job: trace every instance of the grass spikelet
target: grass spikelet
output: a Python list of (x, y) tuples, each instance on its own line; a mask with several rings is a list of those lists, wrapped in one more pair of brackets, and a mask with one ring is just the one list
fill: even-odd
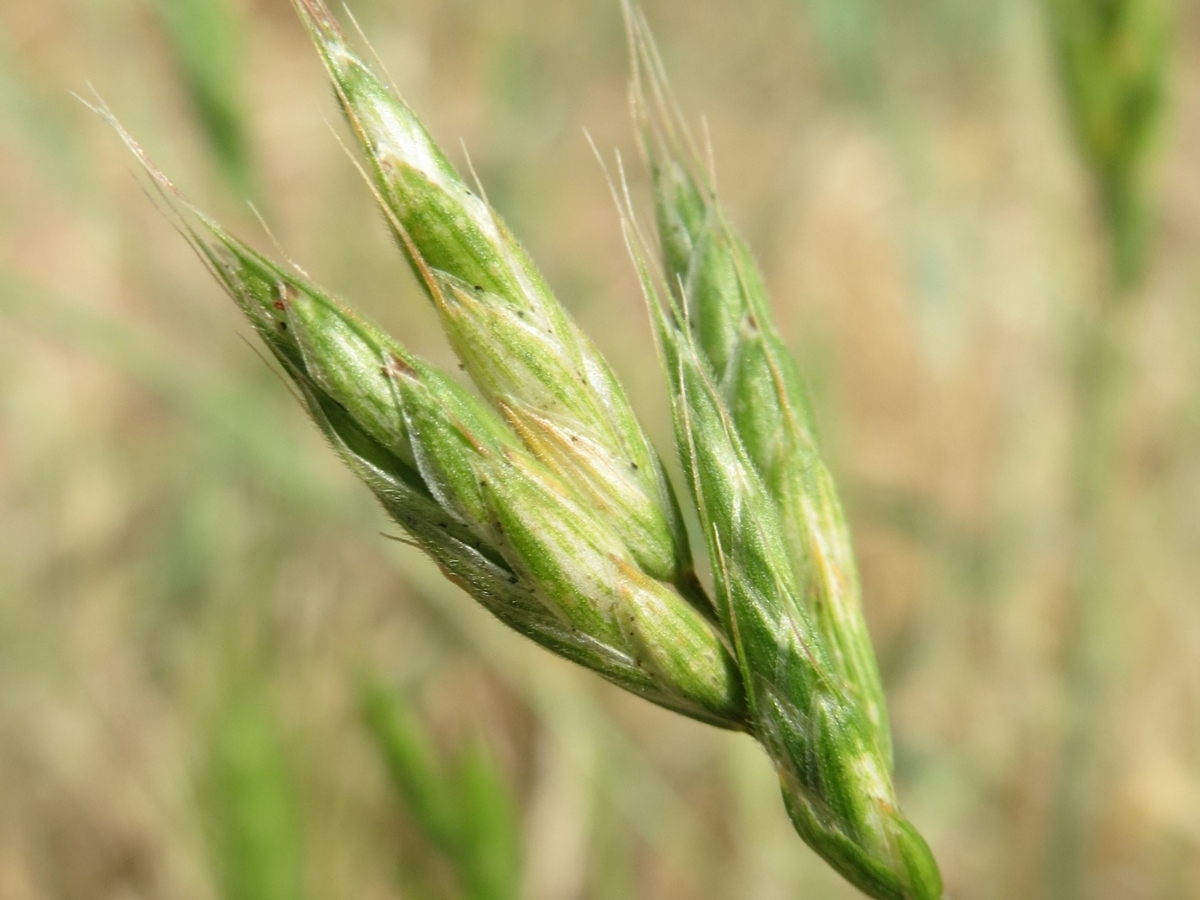
[[(637, 510), (620, 520), (624, 541), (642, 569), (652, 577), (677, 584), (702, 607), (706, 604), (696, 589), (689, 548), (678, 505), (655, 452), (634, 415), (624, 391), (607, 363), (557, 300), (530, 258), (487, 201), (469, 188), (405, 102), (351, 50), (330, 13), (321, 0), (296, 0), (296, 5), (326, 65), (343, 110), (368, 160), (376, 191), (395, 236), (435, 304), (453, 346), (485, 396), (510, 409), (523, 405), (561, 421), (565, 427), (590, 438), (589, 457), (575, 461), (571, 450), (547, 458), (589, 503)], [(591, 477), (574, 479), (581, 467)]]
[(850, 536), (833, 481), (819, 453), (811, 415), (797, 369), (773, 323), (762, 280), (747, 249), (733, 231), (716, 200), (713, 184), (677, 111), (644, 18), (626, 6), (635, 72), (631, 98), (655, 186), (656, 213), (668, 291), (659, 291), (627, 198), (624, 215), (628, 240), (647, 294), (673, 402), (677, 447), (702, 521), (715, 574), (718, 607), (735, 649), (757, 735), (776, 762), (788, 811), (800, 835), (849, 880), (874, 897), (936, 900), (941, 894), (940, 874), (926, 843), (899, 811), (891, 782), (891, 745), (882, 686), (863, 616)]
[(861, 593), (850, 533), (833, 478), (821, 455), (807, 395), (798, 370), (775, 325), (761, 275), (748, 248), (735, 233), (717, 200), (714, 182), (675, 104), (648, 27), (639, 12), (628, 14), (633, 61), (632, 104), (655, 189), (655, 207), (666, 283), (728, 413), (728, 417), (768, 495), (760, 502), (776, 509), (788, 556), (795, 571), (799, 599), (826, 643), (832, 665), (866, 712), (882, 757), (890, 759), (890, 736), (882, 687), (862, 610)]

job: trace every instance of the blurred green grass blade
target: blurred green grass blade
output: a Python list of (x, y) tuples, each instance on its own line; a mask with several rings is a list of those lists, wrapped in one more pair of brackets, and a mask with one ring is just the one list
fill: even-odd
[(434, 748), (426, 731), (410, 710), (408, 704), (392, 691), (377, 683), (370, 683), (364, 690), (363, 705), (366, 724), (384, 762), (392, 784), (431, 842), (453, 858), (458, 853), (460, 831), (460, 812), (449, 781), (437, 763)]
[(241, 97), (241, 67), (245, 56), (241, 34), (243, 26), (228, 0), (158, 0), (167, 36), (198, 121), (216, 161), (233, 189), (244, 194), (253, 193), (253, 174)]
[(468, 746), (459, 767), (459, 791), (462, 801), (462, 833), (461, 866), (469, 900), (517, 900), (521, 873), (520, 834), (516, 804), (509, 787), (482, 739), (477, 739)]
[(238, 687), (230, 692), (216, 718), (211, 736), (206, 784), (208, 819), (223, 895), (228, 900), (300, 900), (303, 896), (303, 850), (299, 819), (299, 803), (287, 756), (270, 706), (258, 687)]
[(481, 740), (472, 743), (452, 773), (439, 765), (431, 737), (403, 697), (378, 682), (370, 682), (362, 692), (365, 721), (384, 762), (392, 784), (430, 842), (439, 848), (455, 867), (468, 900), (517, 900), (520, 872), (519, 832), (515, 802), (499, 770)]

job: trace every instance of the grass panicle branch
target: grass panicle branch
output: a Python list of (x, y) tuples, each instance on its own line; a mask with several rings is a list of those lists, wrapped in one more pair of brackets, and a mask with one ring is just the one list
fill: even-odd
[[(529, 257), (479, 191), (471, 191), (401, 97), (352, 50), (321, 0), (294, 0), (368, 163), (368, 177), (386, 220), (438, 313), (451, 344), (485, 399), (473, 395), (328, 295), (297, 268), (279, 265), (244, 244), (185, 200), (102, 108), (147, 170), (184, 235), (259, 334), (326, 438), (413, 542), (486, 608), (517, 631), (646, 699), (713, 725), (751, 733), (763, 744), (779, 772), (785, 804), (798, 833), (845, 877), (877, 900), (938, 900), (941, 880), (928, 846), (899, 810), (892, 782), (892, 750), (884, 697), (863, 615), (850, 535), (830, 472), (823, 460), (799, 371), (775, 326), (758, 268), (716, 201), (713, 183), (676, 109), (645, 21), (626, 6), (634, 66), (633, 107), (652, 174), (665, 273), (652, 265), (626, 193), (621, 209), (628, 242), (647, 295), (672, 401), (676, 443), (715, 572), (713, 597), (697, 581), (681, 511), (661, 464), (611, 369), (554, 296)], [(419, 753), (377, 701), (374, 725), (399, 748), (392, 764), (420, 768)], [(456, 844), (471, 830), (458, 813), (443, 820), (430, 813), (431, 834)]]

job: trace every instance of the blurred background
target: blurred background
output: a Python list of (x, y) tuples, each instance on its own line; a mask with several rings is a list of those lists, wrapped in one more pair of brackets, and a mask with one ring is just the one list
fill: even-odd
[[(261, 358), (244, 321), (146, 196), (120, 140), (69, 94), (96, 89), (179, 186), (254, 244), (272, 245), (245, 201), (252, 200), (282, 247), (314, 276), (425, 356), (453, 369), (449, 348), (338, 139), (344, 133), (319, 63), (286, 0), (0, 0), (0, 900), (438, 898), (558, 900), (857, 897), (791, 831), (767, 757), (751, 742), (660, 711), (541, 651), (493, 621), (396, 534)], [(1151, 0), (645, 0), (684, 110), (707, 119), (723, 200), (764, 267), (781, 325), (806, 374), (855, 533), (869, 621), (891, 701), (901, 802), (937, 852), (951, 898), (1196, 898), (1200, 888), (1200, 6)], [(625, 156), (637, 196), (648, 198), (626, 105), (627, 58), (616, 0), (353, 0), (352, 11), (409, 101), (459, 164), (467, 150), (490, 196), (620, 374), (664, 455), (671, 456), (668, 408), (647, 321), (604, 178), (583, 133)]]

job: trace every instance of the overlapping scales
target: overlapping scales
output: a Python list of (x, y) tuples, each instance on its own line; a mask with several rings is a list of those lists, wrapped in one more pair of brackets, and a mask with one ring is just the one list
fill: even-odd
[(678, 450), (704, 530), (716, 582), (716, 602), (742, 673), (755, 732), (776, 763), (787, 808), (799, 834), (849, 880), (874, 897), (890, 900), (937, 900), (941, 895), (940, 875), (928, 846), (899, 810), (892, 785), (891, 745), (883, 693), (862, 610), (850, 536), (831, 475), (820, 456), (811, 415), (797, 369), (774, 326), (762, 282), (749, 253), (728, 224), (669, 95), (661, 65), (641, 16), (627, 8), (635, 67), (633, 104), (653, 178), (666, 291), (650, 266), (630, 207), (625, 210), (627, 237), (647, 293), (671, 393)]
[(671, 589), (641, 573), (607, 519), (580, 505), (558, 476), (529, 454), (495, 412), (298, 276), (281, 269), (219, 231), (216, 245), (201, 245), (212, 266), (301, 391), (315, 421), (354, 471), (371, 487), (388, 512), (446, 573), (507, 624), (560, 654), (661, 705), (723, 727), (742, 728), (741, 687), (735, 666), (710, 623)]
[(677, 304), (685, 311), (686, 324), (730, 414), (731, 421), (778, 512), (790, 558), (798, 579), (800, 599), (827, 644), (831, 662), (865, 711), (881, 754), (890, 759), (890, 731), (879, 673), (862, 610), (861, 594), (851, 537), (832, 476), (820, 454), (810, 406), (799, 372), (776, 328), (760, 274), (750, 252), (734, 232), (717, 201), (712, 181), (674, 104), (648, 30), (638, 15), (630, 14), (634, 62), (633, 104), (655, 188), (655, 209), (667, 283)]
[[(621, 386), (602, 356), (554, 297), (535, 265), (487, 201), (470, 190), (403, 100), (350, 49), (322, 0), (296, 0), (296, 5), (325, 63), (344, 111), (369, 161), (376, 192), (392, 229), (438, 309), (451, 342), (480, 390), (510, 417), (532, 449), (541, 454), (547, 442), (556, 442), (556, 451), (541, 457), (577, 491), (582, 502), (620, 513), (617, 528), (639, 568), (653, 578), (675, 584), (702, 607), (704, 592), (697, 590), (687, 536), (679, 508), (658, 457), (637, 420)], [(558, 440), (565, 431), (579, 440)]]

